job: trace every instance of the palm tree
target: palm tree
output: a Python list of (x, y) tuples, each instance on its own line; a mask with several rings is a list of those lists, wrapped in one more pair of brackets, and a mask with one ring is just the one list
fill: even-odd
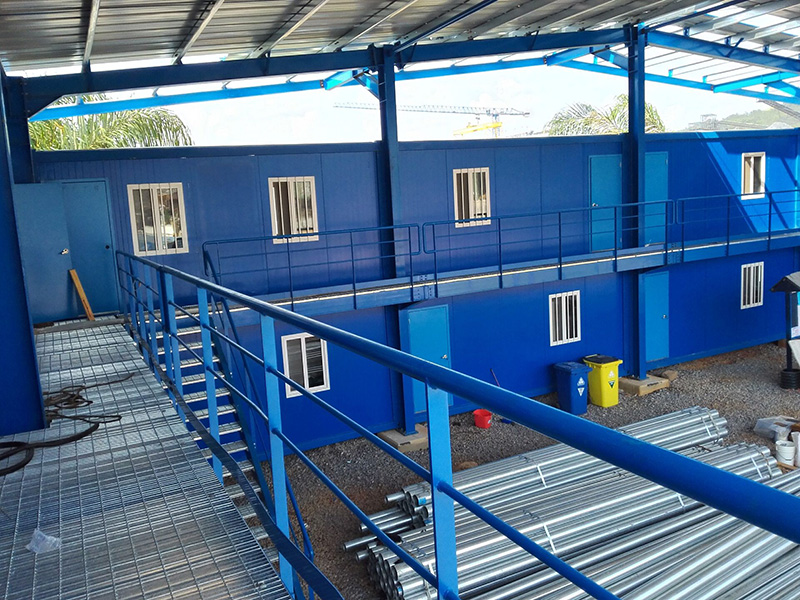
[[(44, 121), (37, 121), (29, 123), (31, 147), (35, 150), (95, 149), (112, 148), (174, 146), (192, 145), (193, 141), (189, 129), (177, 115), (170, 111), (162, 108), (150, 108), (127, 111), (73, 117)], [(82, 101), (95, 101), (108, 99), (103, 95), (83, 96)], [(68, 104), (72, 100), (62, 99), (57, 104)]]
[[(591, 105), (583, 103), (576, 103), (556, 113), (545, 127), (545, 131), (551, 136), (570, 135), (612, 134), (624, 133), (628, 131), (628, 95), (623, 94), (616, 96), (615, 103), (611, 107), (596, 108)], [(660, 116), (653, 105), (645, 103), (645, 133), (651, 133), (664, 132), (665, 128)]]

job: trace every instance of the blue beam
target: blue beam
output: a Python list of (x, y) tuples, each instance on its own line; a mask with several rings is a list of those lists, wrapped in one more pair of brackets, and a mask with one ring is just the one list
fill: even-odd
[(481, 2), (451, 17), (439, 21), (432, 26), (424, 30), (401, 42), (395, 49), (396, 53), (400, 52), (405, 49), (449, 26), (454, 24), (496, 2), (498, 0), (482, 0)]
[(334, 74), (321, 81), (321, 86), (326, 90), (334, 89), (354, 80), (363, 75), (369, 72), (369, 69), (361, 68), (363, 69), (357, 69), (342, 71)]
[(369, 50), (361, 50), (302, 56), (269, 57), (196, 64), (176, 65), (28, 78), (25, 79), (26, 103), (29, 117), (62, 96), (167, 86), (285, 75), (321, 71), (337, 71), (375, 66), (375, 53)]
[(380, 99), (378, 79), (374, 76), (370, 74), (366, 74), (361, 77), (357, 78), (356, 81), (363, 86), (376, 98)]
[[(706, 83), (656, 74), (648, 73), (644, 76), (647, 81), (706, 91), (713, 91), (713, 86)], [(574, 61), (562, 64), (561, 67), (616, 76), (625, 77), (626, 73), (615, 67), (610, 67), (602, 65)], [(800, 104), (800, 99), (782, 95), (746, 90), (734, 90), (724, 93), (763, 100), (770, 100), (791, 103)]]
[(18, 77), (10, 77), (0, 74), (4, 91), (6, 115), (6, 123), (11, 163), (14, 183), (19, 184), (34, 183), (34, 172), (28, 123), (26, 116), (24, 101), (23, 80)]
[(796, 99), (800, 98), (800, 88), (794, 86), (781, 81), (779, 82), (773, 82), (768, 84), (769, 86), (780, 90), (788, 94)]
[(420, 45), (398, 52), (398, 64), (403, 65), (411, 63), (496, 55), (506, 55), (525, 52), (555, 50), (593, 46), (603, 46), (627, 43), (629, 39), (627, 29), (613, 29), (547, 34), (480, 40)]
[(647, 42), (651, 45), (719, 59), (729, 60), (780, 71), (785, 71), (800, 74), (800, 60), (732, 46), (702, 40), (681, 35), (671, 34), (651, 30), (647, 35)]
[(555, 66), (571, 60), (585, 56), (590, 53), (590, 48), (576, 48), (565, 50), (548, 55), (544, 57), (544, 64), (548, 66)]
[(614, 65), (619, 68), (627, 71), (629, 67), (629, 59), (608, 49), (593, 52), (594, 55), (599, 58)]
[(712, 86), (714, 92), (724, 92), (749, 87), (755, 85), (768, 85), (776, 82), (780, 82), (786, 79), (798, 77), (793, 73), (778, 72), (769, 74), (747, 78), (735, 81), (718, 84)]
[[(191, 103), (271, 95), (276, 94), (320, 89), (320, 82), (315, 80), (306, 82), (291, 82), (262, 86), (255, 86), (247, 88), (227, 88), (216, 90), (170, 95), (159, 95), (130, 99), (78, 103), (70, 105), (56, 106), (45, 109), (30, 118), (31, 122), (94, 114), (101, 114), (120, 111), (147, 108), (169, 106)], [(351, 81), (347, 86), (356, 83)]]

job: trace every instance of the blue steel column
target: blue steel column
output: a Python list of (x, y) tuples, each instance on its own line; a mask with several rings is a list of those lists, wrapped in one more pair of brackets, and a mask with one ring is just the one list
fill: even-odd
[[(205, 289), (197, 287), (198, 308), (201, 331), (203, 367), (205, 379), (209, 425), (209, 431), (214, 439), (219, 442), (220, 438), (218, 411), (216, 393), (216, 382), (213, 373), (213, 353), (210, 329), (210, 318), (208, 302), (208, 295)], [(212, 453), (212, 466), (217, 477), (222, 483), (222, 466), (218, 457)]]
[(438, 583), (438, 597), (443, 600), (458, 591), (454, 514), (454, 500), (439, 489), (440, 482), (452, 486), (452, 469), (448, 393), (427, 384), (428, 437), (429, 443), (432, 500), (433, 504), (436, 575)]
[[(628, 59), (629, 130), (627, 138), (628, 180), (628, 201), (634, 203), (645, 202), (645, 160), (646, 152), (645, 129), (645, 37), (637, 26), (630, 26), (631, 40), (629, 44)], [(647, 374), (645, 348), (645, 319), (644, 274), (640, 272), (637, 275), (637, 343), (633, 373), (639, 379), (645, 378)], [(635, 245), (643, 246), (645, 235), (643, 213), (635, 215), (629, 213), (632, 222), (636, 224)]]
[(34, 174), (27, 117), (23, 89), (23, 79), (18, 77), (6, 77), (3, 73), (2, 80), (5, 95), (7, 123), (6, 123), (10, 149), (10, 154), (14, 184), (34, 183)]
[(157, 364), (158, 348), (157, 330), (155, 314), (155, 307), (151, 269), (149, 268), (144, 268), (143, 279), (145, 287), (146, 299), (147, 306), (146, 307), (148, 328), (147, 329), (147, 341), (153, 354), (153, 359), (151, 366), (154, 373), (158, 378), (158, 368)]
[[(268, 367), (278, 368), (275, 328), (275, 320), (265, 315), (261, 315), (261, 328), (266, 396), (269, 437), (270, 458), (275, 516), (275, 523), (287, 537), (291, 537), (289, 525), (283, 441), (273, 432), (282, 430), (279, 382), (277, 378), (267, 371)], [(293, 589), (293, 571), (291, 565), (284, 556), (280, 555), (279, 563), (280, 569), (280, 577), (287, 589)]]
[[(381, 131), (381, 143), (379, 155), (380, 215), (382, 226), (398, 225), (403, 223), (400, 184), (400, 157), (397, 118), (397, 110), (394, 47), (385, 47), (380, 50), (380, 63), (378, 67), (378, 89)], [(413, 434), (417, 430), (413, 415), (413, 410), (406, 410), (404, 406), (403, 382), (400, 374), (392, 370), (390, 374), (390, 386), (393, 406), (403, 408), (398, 416), (402, 415), (402, 428), (406, 434)], [(387, 343), (393, 347), (400, 349), (399, 312), (396, 307), (387, 307), (385, 314), (386, 321)], [(382, 261), (382, 277), (389, 279), (404, 275), (411, 272), (410, 264), (406, 265), (398, 258), (391, 261)], [(382, 254), (389, 254), (382, 249), (389, 246), (389, 241), (394, 238), (395, 232), (391, 231), (391, 239), (381, 238)], [(413, 259), (409, 255), (408, 262)]]
[[(170, 360), (168, 372), (179, 394), (183, 397), (183, 384), (181, 368), (180, 349), (178, 338), (176, 315), (176, 311), (173, 304), (175, 300), (173, 279), (171, 274), (162, 273), (163, 279), (164, 296), (163, 296), (166, 307), (166, 316), (162, 317), (163, 324), (167, 331), (164, 333), (165, 339), (169, 336), (169, 354)], [(181, 407), (175, 402), (176, 410), (183, 421), (186, 423), (186, 418)]]
[(44, 411), (33, 339), (32, 323), (28, 309), (13, 205), (11, 156), (4, 89), (0, 86), (0, 168), (0, 283), (0, 311), (2, 315), (0, 322), (0, 363), (4, 367), (0, 372), (0, 386), (12, 393), (6, 393), (0, 405), (0, 436), (37, 429), (45, 426)]

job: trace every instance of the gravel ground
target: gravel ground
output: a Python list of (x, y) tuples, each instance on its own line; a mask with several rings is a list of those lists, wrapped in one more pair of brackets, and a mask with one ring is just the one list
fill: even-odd
[[(751, 433), (757, 418), (780, 414), (798, 416), (798, 391), (779, 389), (778, 380), (786, 352), (773, 343), (714, 357), (692, 361), (671, 367), (679, 375), (670, 388), (641, 397), (622, 394), (618, 407), (602, 408), (590, 405), (586, 418), (610, 427), (617, 427), (695, 405), (717, 409), (729, 422), (730, 441), (760, 443), (765, 441)], [(288, 457), (287, 468), (313, 543), (317, 564), (348, 600), (374, 600), (382, 597), (367, 579), (365, 567), (341, 549), (345, 541), (359, 536), (358, 521), (295, 457)], [(308, 456), (367, 514), (385, 509), (384, 496), (417, 481), (417, 477), (363, 439), (343, 442), (311, 451)], [(454, 469), (459, 470), (470, 462), (481, 464), (552, 444), (551, 439), (518, 425), (501, 423), (498, 418), (487, 431), (473, 427), (471, 412), (453, 417), (451, 431)], [(427, 451), (416, 451), (408, 456), (427, 467)], [(549, 404), (555, 404), (555, 395), (536, 398)]]

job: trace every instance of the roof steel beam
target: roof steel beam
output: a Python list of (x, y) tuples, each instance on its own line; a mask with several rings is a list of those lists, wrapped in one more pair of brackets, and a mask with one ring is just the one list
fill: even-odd
[(390, 20), (415, 4), (420, 0), (408, 0), (401, 6), (386, 14), (387, 10), (393, 6), (398, 2), (390, 2), (388, 6), (383, 10), (377, 12), (357, 27), (353, 28), (347, 33), (323, 48), (321, 52), (326, 52), (338, 50), (347, 46), (366, 34), (373, 29)]
[[(646, 81), (706, 91), (713, 91), (713, 85), (697, 81), (649, 73), (645, 73)], [(615, 67), (577, 61), (563, 63), (558, 66), (574, 69), (622, 77), (627, 77), (627, 72)], [(758, 99), (800, 104), (799, 98), (741, 89), (724, 92), (729, 94)]]
[[(271, 57), (135, 69), (38, 77), (26, 79), (26, 105), (31, 116), (61, 96), (177, 85), (326, 71), (342, 71), (376, 66), (376, 54), (371, 50), (361, 50), (310, 55)], [(402, 64), (473, 57), (511, 54), (541, 50), (542, 51), (589, 46), (603, 46), (626, 42), (629, 34), (623, 29), (562, 33), (499, 39), (420, 45), (403, 50), (398, 56)]]
[(173, 56), (173, 62), (180, 62), (181, 60), (196, 42), (205, 29), (210, 23), (217, 12), (222, 6), (225, 0), (216, 0), (209, 10), (205, 14), (187, 41), (177, 50)]
[(663, 27), (683, 22), (688, 19), (707, 14), (707, 13), (741, 3), (747, 0), (732, 0), (720, 3), (720, 0), (706, 0), (702, 2), (697, 2), (694, 0), (679, 2), (674, 2), (672, 6), (673, 10), (664, 15), (644, 22), (644, 31)]
[(543, 51), (592, 46), (604, 46), (627, 42), (630, 34), (624, 28), (603, 30), (545, 34), (505, 38), (421, 45), (403, 50), (400, 54), (400, 64), (473, 57), (512, 54), (539, 50)]
[(619, 68), (627, 71), (629, 68), (629, 58), (609, 49), (606, 49), (593, 52), (595, 56)]
[(788, 94), (794, 98), (800, 100), (800, 88), (794, 86), (784, 82), (780, 81), (768, 83), (768, 87), (772, 87), (777, 89)]
[(585, 56), (590, 53), (591, 48), (576, 48), (562, 51), (551, 54), (544, 57), (544, 64), (548, 66), (553, 66)]
[(294, 23), (288, 20), (275, 32), (272, 35), (249, 54), (248, 58), (258, 58), (268, 53), (300, 27), (330, 1), (328, 0), (319, 0), (317, 4)]
[(739, 24), (749, 19), (781, 10), (785, 8), (797, 7), (797, 0), (770, 0), (751, 8), (735, 14), (722, 17), (715, 18), (700, 24), (694, 25), (688, 28), (688, 34), (692, 34), (724, 28), (731, 25)]
[(326, 90), (332, 90), (354, 80), (358, 79), (367, 74), (369, 70), (364, 68), (344, 71), (339, 72), (324, 79), (320, 82), (320, 86)]
[(697, 39), (691, 37), (665, 33), (657, 31), (649, 31), (646, 36), (649, 44), (696, 54), (713, 58), (724, 59), (763, 67), (776, 70), (800, 73), (800, 60), (726, 45)]
[(779, 72), (753, 77), (747, 78), (720, 84), (713, 85), (713, 91), (716, 93), (729, 91), (749, 87), (755, 85), (768, 85), (776, 82), (780, 82), (786, 79), (796, 78), (798, 74), (792, 73), (787, 73)]
[(800, 19), (793, 19), (769, 26), (755, 28), (743, 35), (748, 39), (759, 39), (767, 36), (779, 34), (792, 29), (800, 27)]
[(396, 54), (443, 29), (452, 25), (496, 2), (498, 0), (482, 0), (481, 2), (455, 15), (451, 16), (445, 15), (433, 21), (433, 23), (427, 24), (405, 35), (398, 40), (399, 44), (395, 50)]
[(89, 68), (99, 14), (100, 2), (102, 0), (92, 0), (90, 15), (85, 42), (83, 59), (82, 61), (84, 70)]

